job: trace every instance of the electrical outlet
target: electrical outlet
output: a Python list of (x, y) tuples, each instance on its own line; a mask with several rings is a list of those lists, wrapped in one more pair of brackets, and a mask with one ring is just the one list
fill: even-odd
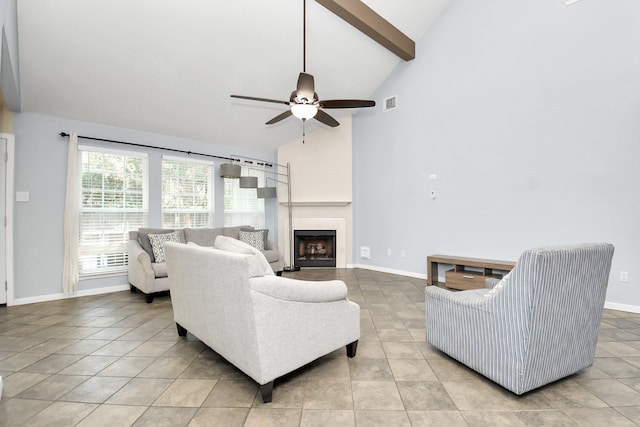
[(387, 250), (387, 256), (391, 256), (392, 254), (392, 250), (393, 249), (389, 248)]
[(30, 198), (30, 196), (29, 192), (22, 191), (18, 191), (15, 193), (16, 197), (16, 201), (19, 202), (29, 202)]
[(405, 256), (406, 258), (406, 254), (405, 250), (401, 250), (400, 253), (400, 257), (404, 258)]
[(370, 259), (371, 256), (370, 247), (368, 247), (362, 246), (360, 249), (360, 257), (363, 259)]
[(619, 281), (624, 283), (628, 282), (629, 278), (628, 277), (628, 272), (624, 271), (620, 271), (619, 276)]
[(429, 194), (429, 197), (432, 199), (436, 199), (436, 192), (435, 190), (431, 190)]

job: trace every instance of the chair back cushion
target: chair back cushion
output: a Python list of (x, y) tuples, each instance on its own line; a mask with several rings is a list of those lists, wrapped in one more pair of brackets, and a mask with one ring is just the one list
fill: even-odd
[(265, 257), (260, 251), (248, 244), (234, 238), (220, 235), (216, 237), (214, 248), (222, 250), (242, 254), (251, 255), (252, 259), (249, 273), (249, 277), (260, 277), (274, 274), (272, 269), (269, 263)]
[[(529, 250), (524, 253), (518, 262), (520, 268), (525, 267), (530, 277), (527, 299), (530, 303), (529, 341), (523, 363), (525, 382), (527, 377), (534, 381), (544, 381), (543, 377), (560, 378), (589, 366), (593, 363), (614, 248), (608, 243), (597, 243), (548, 247)], [(525, 389), (535, 385), (524, 384)]]

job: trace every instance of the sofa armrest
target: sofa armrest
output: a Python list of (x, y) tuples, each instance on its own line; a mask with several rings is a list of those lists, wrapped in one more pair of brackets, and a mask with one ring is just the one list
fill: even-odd
[(254, 277), (250, 279), (252, 291), (257, 292), (275, 298), (288, 301), (315, 303), (330, 302), (334, 301), (345, 300), (347, 296), (347, 288), (344, 282), (339, 280), (321, 281), (307, 281), (275, 276)]
[(276, 242), (272, 240), (267, 240), (265, 250), (278, 250), (277, 242)]
[(129, 240), (127, 245), (128, 261), (128, 269), (129, 283), (144, 291), (146, 291), (150, 284), (155, 278), (155, 273), (152, 267), (150, 256), (140, 245), (136, 240)]
[(146, 273), (153, 272), (151, 265), (151, 260), (149, 254), (141, 247), (137, 241), (130, 241), (128, 248), (128, 255), (130, 260), (134, 260), (140, 264)]
[(494, 277), (489, 277), (485, 279), (485, 288), (487, 289), (491, 289), (495, 287), (500, 281), (502, 279), (492, 278)]
[(427, 307), (431, 304), (443, 304), (451, 307), (455, 306), (476, 307), (480, 307), (485, 304), (490, 293), (490, 289), (483, 288), (454, 292), (435, 286), (427, 286), (425, 289), (426, 301)]

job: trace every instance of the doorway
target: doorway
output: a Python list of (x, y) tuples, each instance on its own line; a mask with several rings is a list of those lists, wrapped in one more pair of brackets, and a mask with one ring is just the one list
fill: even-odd
[(14, 158), (14, 134), (0, 134), (0, 305), (11, 305), (13, 302), (13, 196)]

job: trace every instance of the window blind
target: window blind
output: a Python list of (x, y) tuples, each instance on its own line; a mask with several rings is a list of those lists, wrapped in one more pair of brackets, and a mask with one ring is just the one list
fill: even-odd
[[(251, 225), (257, 228), (265, 228), (265, 218), (264, 199), (258, 199), (256, 193), (256, 189), (247, 189), (239, 188), (239, 179), (230, 179), (224, 178), (224, 226)], [(242, 167), (242, 176), (258, 176), (258, 186), (264, 186), (264, 172), (252, 168)]]
[(127, 268), (127, 251), (128, 231), (147, 226), (148, 208), (148, 192), (147, 175), (148, 163), (146, 154), (80, 147), (81, 157), (81, 197), (79, 225), (79, 276), (124, 272)]
[(162, 163), (162, 215), (164, 228), (189, 228), (214, 227), (214, 185), (213, 181), (214, 171), (214, 163), (194, 160), (169, 157), (164, 156)]

